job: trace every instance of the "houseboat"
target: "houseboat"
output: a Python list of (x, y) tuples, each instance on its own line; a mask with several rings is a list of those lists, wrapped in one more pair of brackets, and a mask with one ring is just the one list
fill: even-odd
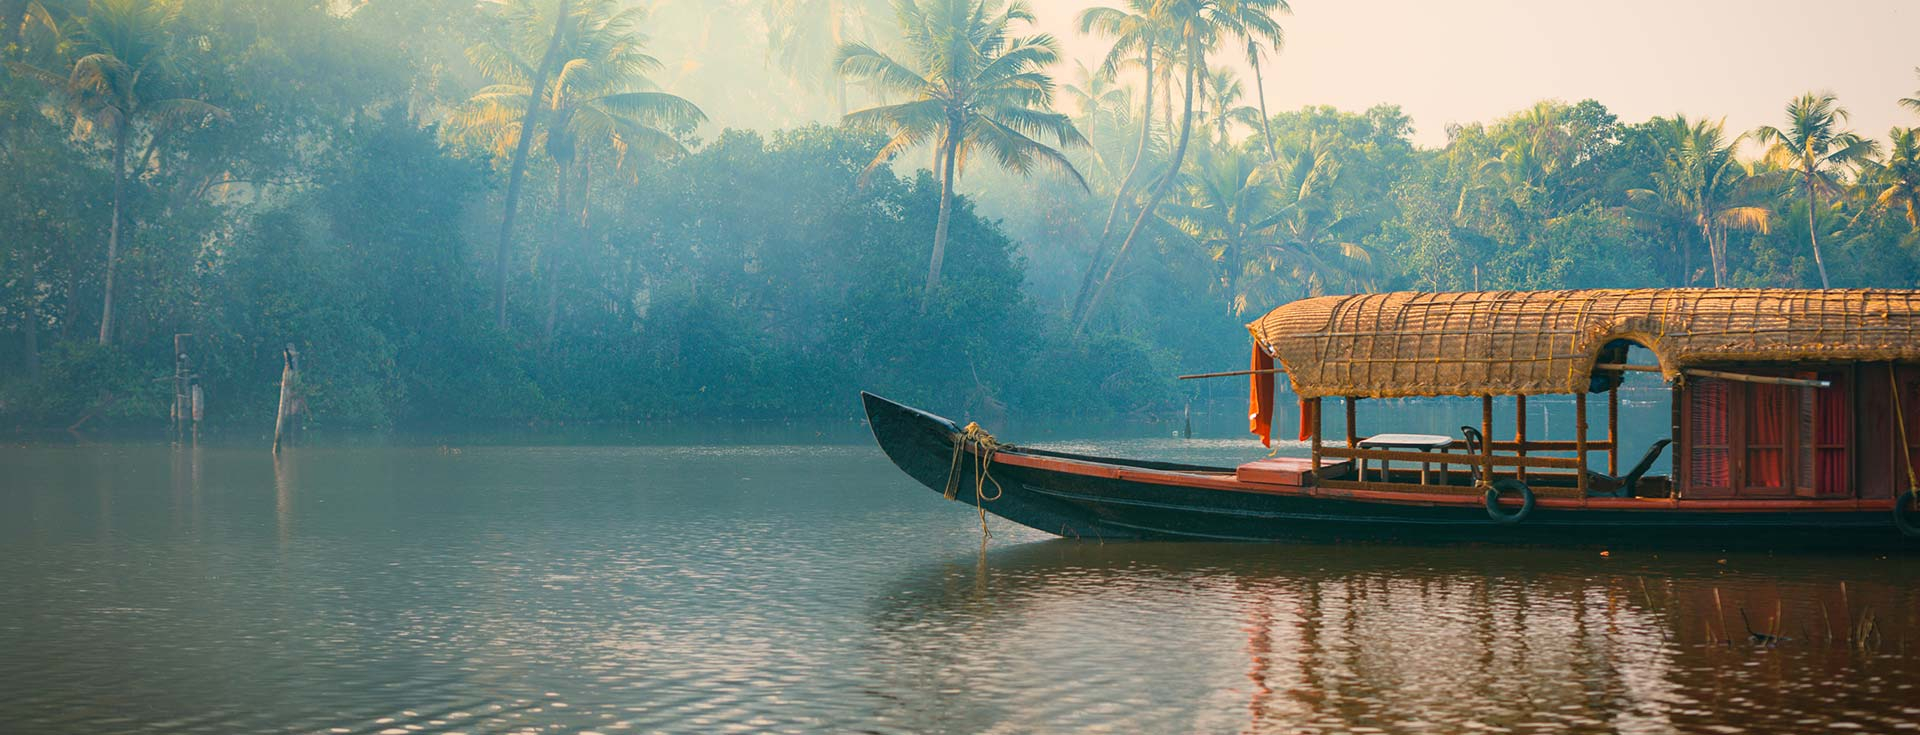
[[(1374, 294), (1313, 297), (1281, 306), (1250, 323), (1252, 359), (1248, 376), (1250, 429), (1265, 444), (1272, 440), (1277, 377), (1284, 374), (1298, 403), (1305, 457), (1272, 457), (1230, 467), (1090, 456), (1004, 443), (983, 429), (863, 393), (869, 424), (883, 451), (909, 476), (953, 499), (1042, 532), (1085, 539), (1372, 540), (1555, 544), (1920, 550), (1920, 511), (1914, 465), (1920, 454), (1920, 290), (1641, 289)], [(1366, 400), (1447, 396), (1479, 399), (1456, 435), (1363, 434), (1354, 425), (1356, 403)], [(1671, 421), (1648, 446), (1621, 446), (1619, 387), (1628, 372), (1658, 373), (1671, 387)], [(1570, 394), (1575, 405), (1574, 439), (1550, 440), (1528, 435), (1526, 398)], [(1494, 436), (1495, 398), (1512, 397), (1516, 415), (1511, 436)], [(1327, 407), (1345, 412), (1343, 436), (1327, 436), (1321, 419)], [(1591, 425), (1595, 401), (1604, 402), (1604, 430)], [(1670, 449), (1671, 474), (1649, 472)]]

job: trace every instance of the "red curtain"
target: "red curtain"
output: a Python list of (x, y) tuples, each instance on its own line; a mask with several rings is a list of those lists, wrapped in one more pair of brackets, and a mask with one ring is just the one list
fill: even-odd
[(1786, 432), (1789, 415), (1789, 390), (1784, 386), (1759, 384), (1748, 386), (1747, 419), (1745, 429), (1745, 437), (1748, 447), (1745, 486), (1759, 488), (1778, 488), (1784, 486), (1786, 475)]
[(1852, 421), (1850, 406), (1847, 399), (1850, 394), (1835, 376), (1824, 376), (1833, 381), (1834, 387), (1826, 389), (1814, 389), (1814, 415), (1813, 444), (1815, 448), (1814, 486), (1819, 495), (1845, 495), (1850, 487), (1848, 452), (1847, 448), (1848, 428)]

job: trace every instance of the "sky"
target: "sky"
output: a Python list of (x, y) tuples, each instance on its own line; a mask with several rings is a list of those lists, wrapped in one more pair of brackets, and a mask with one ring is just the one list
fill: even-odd
[[(1920, 5), (1913, 0), (1615, 0), (1605, 3), (1556, 0), (1292, 0), (1293, 17), (1285, 21), (1287, 44), (1265, 79), (1270, 111), (1322, 104), (1357, 111), (1381, 102), (1398, 104), (1414, 118), (1418, 144), (1442, 146), (1447, 124), (1493, 120), (1544, 99), (1598, 99), (1625, 122), (1678, 113), (1727, 121), (1730, 132), (1781, 123), (1788, 99), (1808, 90), (1833, 91), (1850, 114), (1854, 131), (1884, 139), (1890, 126), (1920, 126), (1920, 115), (1899, 106), (1897, 99), (1919, 95)], [(1093, 62), (1105, 52), (1105, 41), (1075, 34), (1072, 17), (1095, 3), (1072, 0), (1030, 0), (1042, 29), (1058, 36), (1068, 57)], [(1252, 103), (1252, 74), (1242, 73)]]
[[(1627, 123), (1681, 112), (1692, 118), (1725, 119), (1730, 133), (1782, 122), (1788, 100), (1806, 91), (1833, 91), (1850, 114), (1853, 131), (1884, 140), (1891, 126), (1920, 126), (1920, 115), (1897, 105), (1898, 98), (1920, 95), (1919, 0), (1615, 0), (1605, 3), (1559, 0), (1291, 0), (1294, 13), (1284, 21), (1288, 44), (1265, 70), (1271, 112), (1321, 104), (1358, 112), (1378, 103), (1398, 104), (1414, 118), (1416, 143), (1439, 148), (1449, 124), (1493, 121), (1545, 99), (1597, 99)], [(830, 97), (819, 88), (801, 89), (769, 58), (763, 0), (642, 0), (653, 7), (653, 52), (669, 63), (660, 76), (663, 85), (701, 104), (717, 127), (777, 128), (833, 119)], [(1097, 64), (1109, 41), (1076, 33), (1073, 18), (1093, 4), (1120, 5), (1124, 0), (1029, 0), (1042, 30), (1058, 37), (1067, 61), (1053, 71), (1061, 84), (1073, 80), (1073, 60)], [(1252, 105), (1252, 76), (1239, 53), (1221, 53), (1213, 61), (1238, 66)]]

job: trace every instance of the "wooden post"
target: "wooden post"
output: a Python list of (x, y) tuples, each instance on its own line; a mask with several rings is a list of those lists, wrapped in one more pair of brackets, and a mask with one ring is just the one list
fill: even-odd
[(1356, 406), (1357, 398), (1349, 396), (1343, 398), (1346, 426), (1345, 435), (1347, 448), (1351, 449), (1357, 447), (1356, 418)]
[[(1527, 397), (1519, 394), (1516, 398), (1516, 428), (1515, 441), (1517, 445), (1516, 456), (1524, 458), (1527, 454), (1526, 444), (1527, 440)], [(1526, 479), (1526, 467), (1522, 464), (1516, 467), (1517, 478), (1523, 483)]]
[(1302, 409), (1311, 412), (1311, 448), (1313, 468), (1317, 471), (1320, 466), (1322, 446), (1323, 428), (1320, 409), (1322, 398), (1312, 398), (1302, 403)]
[(294, 386), (298, 379), (298, 353), (293, 344), (288, 343), (283, 351), (283, 367), (274, 435), (273, 453), (277, 455), (283, 444), (283, 438), (291, 439), (286, 435), (290, 429), (288, 421), (294, 402)]
[(192, 442), (197, 445), (200, 427), (204, 413), (204, 400), (202, 387), (196, 376), (190, 387), (190, 400), (192, 427)]
[(1577, 488), (1583, 505), (1586, 501), (1588, 482), (1586, 467), (1588, 455), (1588, 408), (1587, 393), (1583, 391), (1577, 394), (1576, 409), (1576, 453), (1580, 460), (1576, 475)]
[(1482, 481), (1490, 485), (1494, 481), (1493, 470), (1492, 426), (1493, 404), (1493, 398), (1490, 394), (1483, 397), (1481, 434), (1483, 443), (1481, 461), (1482, 467)]
[[(1346, 448), (1352, 449), (1357, 447), (1356, 418), (1356, 397), (1346, 395), (1343, 399), (1345, 422), (1345, 430)], [(1367, 459), (1360, 459), (1357, 468), (1357, 478), (1361, 481), (1366, 481)]]
[(1609, 391), (1607, 438), (1609, 443), (1608, 456), (1608, 474), (1612, 476), (1619, 476), (1619, 451), (1618, 418), (1619, 405), (1618, 386), (1614, 385)]
[(188, 333), (176, 333), (173, 337), (173, 348), (175, 360), (175, 371), (173, 377), (173, 401), (171, 409), (171, 429), (176, 443), (182, 440), (192, 418), (190, 399), (190, 360), (186, 350), (186, 339), (192, 335)]

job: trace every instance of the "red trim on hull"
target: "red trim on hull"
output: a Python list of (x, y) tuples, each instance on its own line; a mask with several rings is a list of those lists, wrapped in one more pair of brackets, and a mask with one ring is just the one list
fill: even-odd
[[(1418, 493), (1305, 486), (1298, 487), (1240, 482), (1230, 471), (1214, 474), (1153, 470), (1024, 454), (1004, 449), (993, 456), (996, 464), (1069, 474), (1188, 488), (1319, 498), (1346, 499), (1404, 505), (1445, 506), (1480, 506), (1484, 501), (1479, 495), (1456, 493)], [(1888, 499), (1869, 500), (1847, 499), (1766, 499), (1576, 498), (1542, 497), (1536, 502), (1540, 507), (1561, 510), (1713, 511), (1740, 513), (1827, 511), (1833, 512), (1892, 511), (1895, 501)]]

